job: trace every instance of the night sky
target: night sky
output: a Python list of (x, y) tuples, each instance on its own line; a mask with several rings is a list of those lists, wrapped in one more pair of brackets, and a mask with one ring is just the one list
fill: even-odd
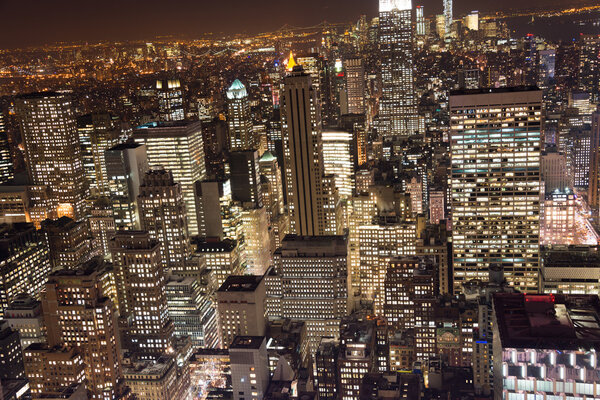
[[(209, 0), (0, 0), (0, 48), (10, 48), (64, 41), (88, 41), (150, 39), (158, 35), (175, 35), (193, 38), (205, 32), (239, 33), (244, 32), (255, 33), (275, 30), (286, 23), (296, 26), (310, 26), (322, 21), (341, 22), (355, 20), (361, 14), (376, 16), (378, 0), (375, 0)], [(455, 15), (475, 9), (486, 11), (523, 5), (523, 0), (454, 0)], [(425, 5), (427, 14), (441, 13), (442, 0), (413, 0), (414, 5)], [(527, 0), (528, 7), (546, 4), (560, 4), (566, 0)], [(586, 0), (570, 0), (570, 4)]]

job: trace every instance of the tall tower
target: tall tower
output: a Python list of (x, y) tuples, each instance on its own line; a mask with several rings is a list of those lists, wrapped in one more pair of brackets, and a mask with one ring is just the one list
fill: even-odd
[(254, 139), (253, 131), (252, 116), (247, 92), (245, 87), (240, 80), (236, 79), (226, 93), (228, 108), (228, 120), (230, 143), (230, 151), (252, 150), (257, 148), (257, 144)]
[(296, 66), (292, 72), (284, 79), (284, 91), (282, 111), (282, 125), (284, 148), (285, 177), (287, 188), (287, 201), (290, 212), (291, 232), (300, 235), (324, 235), (341, 233), (339, 220), (334, 217), (338, 212), (340, 207), (337, 192), (333, 184), (333, 179), (324, 179), (324, 169), (322, 156), (321, 125), (320, 108), (318, 103), (316, 90), (312, 86), (311, 76), (303, 72), (302, 67)]
[(58, 202), (57, 212), (59, 216), (68, 216), (78, 220), (84, 217), (85, 199), (88, 193), (76, 123), (71, 100), (66, 95), (53, 92), (42, 92), (19, 96), (16, 100), (16, 109), (21, 125), (21, 129), (29, 175), (34, 185), (48, 185)]
[(201, 122), (180, 122), (151, 123), (140, 127), (134, 131), (134, 140), (138, 143), (146, 145), (147, 157), (149, 166), (155, 168), (162, 167), (170, 171), (173, 175), (173, 179), (181, 185), (188, 216), (188, 227), (191, 235), (198, 235), (194, 186), (195, 182), (205, 179), (206, 173), (205, 158)]
[(0, 110), (0, 184), (8, 182), (14, 178), (14, 170), (10, 148), (10, 145), (8, 137), (8, 133), (6, 127), (3, 113)]
[(419, 36), (425, 36), (427, 32), (426, 26), (426, 22), (424, 16), (424, 7), (422, 6), (417, 6), (416, 9), (416, 35)]
[(150, 356), (158, 356), (170, 348), (173, 339), (174, 327), (168, 315), (166, 292), (166, 278), (161, 259), (159, 241), (150, 238), (148, 232), (138, 231), (128, 231), (120, 230), (111, 241), (111, 250), (118, 296), (120, 318), (128, 320), (128, 338), (129, 342), (124, 345), (134, 352)]
[(141, 226), (143, 230), (148, 231), (152, 238), (161, 242), (162, 261), (165, 268), (181, 266), (188, 257), (190, 252), (190, 244), (187, 223), (187, 214), (180, 184), (174, 182), (171, 172), (163, 169), (157, 169), (146, 172), (142, 185), (141, 184), (138, 199)]
[(156, 95), (158, 100), (160, 121), (177, 121), (184, 120), (185, 116), (183, 106), (183, 94), (181, 84), (179, 79), (165, 79), (161, 80), (157, 80), (155, 85)]
[(348, 103), (348, 113), (353, 114), (365, 114), (365, 73), (364, 60), (358, 56), (354, 58), (349, 58), (344, 61), (345, 67), (345, 74)]
[(54, 346), (65, 345), (79, 348), (83, 356), (87, 385), (93, 399), (115, 398), (119, 391), (119, 381), (121, 380), (120, 351), (118, 339), (117, 319), (113, 302), (102, 290), (103, 275), (108, 273), (103, 262), (96, 258), (74, 270), (60, 270), (51, 274), (42, 297), (42, 301), (49, 345)]
[(450, 100), (451, 125), (453, 258), (454, 293), (461, 292), (461, 286), (466, 280), (475, 279), (488, 280), (490, 266), (498, 265), (503, 267), (508, 283), (525, 292), (537, 292), (539, 271), (540, 159), (542, 91), (532, 87), (519, 89), (513, 88), (458, 91), (451, 93)]
[(451, 27), (453, 20), (453, 0), (443, 0), (444, 6), (445, 29), (446, 36), (447, 35), (449, 35), (451, 31)]
[(412, 135), (419, 132), (419, 122), (416, 98), (414, 88), (413, 65), (413, 33), (411, 16), (412, 0), (379, 0), (379, 42), (381, 62), (382, 86), (382, 96), (380, 100), (379, 120), (380, 124), (380, 133), (384, 136)]

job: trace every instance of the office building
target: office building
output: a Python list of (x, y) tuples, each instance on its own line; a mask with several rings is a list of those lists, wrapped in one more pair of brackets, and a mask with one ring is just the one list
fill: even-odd
[(173, 181), (173, 176), (170, 171), (162, 169), (154, 169), (146, 172), (139, 190), (138, 201), (140, 216), (141, 228), (149, 233), (151, 238), (160, 242), (161, 258), (165, 269), (181, 266), (190, 256), (190, 243), (187, 222), (187, 214), (182, 192), (181, 185)]
[(90, 215), (88, 219), (92, 241), (92, 252), (105, 258), (110, 258), (109, 242), (116, 232), (116, 226), (110, 199), (106, 197), (102, 197), (95, 200), (92, 205), (90, 211)]
[(223, 348), (229, 348), (235, 337), (239, 335), (246, 336), (264, 336), (266, 333), (266, 293), (264, 276), (242, 275), (230, 275), (221, 286), (216, 293), (217, 307), (219, 326), (219, 332)]
[(426, 35), (428, 31), (427, 27), (427, 23), (424, 16), (424, 7), (422, 6), (416, 6), (416, 32), (415, 32), (417, 36), (424, 36)]
[(565, 153), (559, 152), (555, 146), (551, 146), (541, 153), (540, 171), (541, 177), (544, 184), (544, 190), (546, 194), (552, 193), (556, 190), (563, 191), (571, 186), (567, 175), (566, 160)]
[(376, 368), (376, 323), (372, 320), (354, 320), (351, 315), (340, 325), (340, 346), (338, 358), (338, 387), (340, 399), (359, 400), (361, 382), (364, 376), (368, 373), (375, 372)]
[(37, 299), (44, 286), (51, 269), (47, 246), (42, 234), (36, 230), (32, 224), (25, 223), (9, 224), (0, 225), (0, 310), (2, 313), (19, 294), (26, 293)]
[(174, 329), (173, 324), (169, 318), (165, 291), (166, 279), (163, 265), (161, 261), (160, 244), (146, 232), (140, 231), (119, 231), (111, 241), (112, 260), (114, 265), (120, 317), (128, 321), (127, 332), (130, 343), (124, 343), (122, 347), (129, 347), (134, 352), (149, 356), (158, 356), (171, 347)]
[(195, 199), (194, 183), (206, 178), (206, 171), (201, 122), (180, 122), (153, 123), (139, 127), (135, 130), (133, 135), (135, 142), (146, 145), (148, 165), (153, 168), (164, 168), (172, 173), (174, 181), (181, 185), (185, 204), (188, 215), (188, 227), (190, 235), (198, 235), (198, 228)]
[(357, 57), (355, 58), (349, 58), (344, 60), (346, 90), (348, 101), (347, 105), (349, 114), (364, 114), (366, 109), (365, 106), (365, 74), (364, 59)]
[(453, 0), (444, 0), (444, 12), (445, 22), (446, 36), (450, 34), (452, 25), (453, 23)]
[(42, 343), (46, 342), (45, 334), (46, 330), (43, 318), (43, 312), (41, 306), (41, 302), (26, 294), (19, 294), (4, 310), (4, 318), (11, 328), (19, 332), (22, 350), (26, 348), (33, 343)]
[(315, 374), (315, 385), (318, 393), (319, 399), (333, 400), (337, 399), (339, 375), (338, 374), (339, 342), (331, 338), (322, 338), (315, 356), (316, 373)]
[(47, 185), (51, 187), (53, 196), (58, 204), (56, 210), (58, 216), (68, 216), (77, 220), (83, 219), (85, 212), (85, 205), (84, 201), (88, 194), (88, 186), (86, 181), (73, 106), (71, 99), (66, 95), (53, 92), (42, 92), (19, 96), (16, 100), (16, 111), (20, 121), (22, 138), (25, 149), (25, 155), (29, 176), (33, 185)]
[(47, 340), (50, 347), (65, 345), (78, 348), (81, 353), (85, 367), (86, 386), (93, 399), (101, 399), (114, 398), (120, 394), (121, 368), (121, 359), (117, 318), (112, 300), (103, 293), (101, 274), (106, 274), (104, 262), (98, 257), (74, 270), (62, 269), (51, 274), (42, 297), (42, 305), (47, 333)]
[(543, 266), (541, 278), (541, 292), (545, 293), (580, 294), (585, 294), (596, 295), (600, 294), (600, 255), (598, 245), (590, 246), (580, 245), (558, 246), (541, 246), (541, 255), (543, 262)]
[[(538, 290), (539, 264), (540, 165), (541, 125), (541, 91), (534, 88), (508, 88), (453, 92), (450, 97), (451, 125), (453, 257), (454, 288), (456, 293), (464, 281), (472, 279), (487, 280), (488, 271), (491, 264), (500, 264), (510, 284), (524, 291), (534, 292)], [(471, 167), (476, 161), (477, 169)]]
[(142, 360), (134, 362), (131, 366), (124, 368), (124, 374), (125, 384), (131, 389), (131, 393), (138, 399), (190, 400), (190, 380), (189, 373), (180, 372), (174, 357), (164, 355), (160, 357), (152, 360)]
[(190, 336), (194, 348), (209, 348), (215, 339), (211, 339), (211, 330), (216, 330), (217, 326), (215, 309), (213, 303), (205, 287), (200, 281), (200, 279), (192, 276), (183, 276), (171, 275), (168, 280), (166, 287), (166, 293), (168, 310), (170, 319), (173, 320), (175, 335), (180, 336)]
[(412, 0), (379, 0), (379, 34), (378, 38), (381, 55), (381, 63), (382, 89), (379, 107), (379, 125), (378, 132), (380, 136), (387, 137), (412, 135), (421, 132), (419, 118), (417, 110), (417, 101), (414, 89), (413, 62)]
[(337, 191), (333, 185), (333, 179), (325, 179), (322, 155), (321, 118), (316, 89), (313, 86), (311, 76), (303, 71), (301, 67), (296, 67), (284, 80), (284, 88), (283, 105), (281, 109), (284, 155), (284, 160), (287, 203), (290, 217), (290, 232), (299, 235), (318, 235), (341, 234), (340, 206)]
[(336, 327), (343, 316), (347, 315), (350, 306), (348, 297), (349, 279), (347, 264), (347, 236), (328, 236), (324, 237), (287, 235), (283, 241), (281, 247), (274, 253), (274, 266), (272, 274), (267, 275), (267, 292), (269, 308), (269, 319), (286, 318), (305, 321), (307, 328), (311, 354), (315, 353), (322, 337), (337, 337), (338, 333)]
[(353, 141), (353, 136), (351, 132), (341, 131), (325, 130), (322, 134), (322, 144), (324, 172), (328, 175), (333, 175), (333, 180), (337, 191), (341, 199), (347, 199), (352, 196), (355, 185), (354, 178)]
[(591, 208), (597, 213), (600, 208), (600, 199), (599, 195), (600, 185), (600, 107), (592, 115), (591, 134), (590, 147), (591, 145), (590, 159), (589, 174), (588, 203)]
[(49, 248), (49, 252), (50, 260), (53, 270), (66, 269), (74, 269), (92, 257), (92, 247), (91, 236), (88, 223), (82, 221), (78, 222), (68, 217), (64, 216), (56, 220), (46, 220), (42, 222), (42, 230)]
[(598, 57), (600, 50), (600, 37), (597, 35), (581, 35), (580, 46), (581, 44), (581, 50), (579, 54), (579, 88), (590, 94), (593, 103), (597, 103), (600, 98), (600, 89), (598, 88), (600, 80), (600, 60)]
[(391, 259), (395, 257), (413, 255), (415, 251), (416, 232), (415, 223), (399, 221), (397, 217), (381, 217), (372, 223), (359, 226), (359, 230), (360, 284), (361, 297), (375, 302), (375, 315), (383, 316), (383, 308), (385, 296), (384, 292), (385, 272)]
[(195, 243), (196, 247), (196, 254), (204, 257), (206, 268), (210, 269), (214, 277), (214, 282), (216, 287), (220, 287), (230, 275), (241, 275), (244, 271), (244, 267), (242, 263), (242, 256), (237, 241), (229, 239), (219, 240), (211, 239), (206, 241), (199, 241)]
[(253, 128), (253, 121), (248, 94), (245, 87), (240, 80), (236, 79), (229, 88), (226, 93), (227, 101), (229, 136), (229, 143), (230, 151), (240, 151), (255, 150), (259, 147), (254, 135)]
[(0, 184), (6, 183), (10, 181), (14, 178), (14, 169), (12, 156), (11, 151), (9, 138), (6, 125), (5, 120), (4, 114), (0, 111)]
[(21, 379), (25, 379), (25, 374), (22, 351), (19, 332), (11, 327), (7, 321), (0, 320), (0, 382), (7, 380)]
[(242, 203), (245, 208), (259, 208), (263, 206), (262, 193), (260, 189), (259, 152), (255, 150), (249, 150), (245, 151), (236, 151), (230, 153), (230, 177), (232, 196), (233, 200)]
[(598, 393), (599, 376), (596, 353), (600, 350), (598, 337), (595, 333), (600, 329), (597, 316), (600, 311), (600, 301), (597, 296), (581, 295), (530, 295), (518, 293), (499, 293), (494, 296), (495, 319), (494, 324), (493, 369), (494, 399), (512, 398), (516, 395), (523, 396), (544, 396), (548, 398), (557, 398), (564, 397), (566, 393), (575, 397), (596, 397)]
[(140, 225), (139, 212), (137, 206), (137, 197), (139, 194), (139, 189), (144, 175), (148, 169), (147, 153), (145, 145), (130, 141), (117, 145), (105, 151), (105, 155), (109, 193), (115, 220), (115, 224), (118, 228), (135, 229), (139, 229)]
[(85, 371), (83, 357), (76, 347), (50, 347), (45, 344), (36, 343), (31, 345), (23, 351), (23, 359), (25, 368), (25, 372), (29, 381), (31, 391), (32, 399), (37, 400), (52, 398), (58, 399), (63, 398), (78, 400), (87, 398), (87, 396), (83, 397), (69, 397), (81, 386), (85, 392)]
[(87, 114), (77, 118), (77, 129), (81, 148), (82, 160), (84, 167), (86, 178), (89, 184), (90, 191), (94, 195), (108, 195), (108, 183), (106, 169), (105, 151), (119, 143), (121, 133), (117, 126), (118, 119), (107, 113), (96, 113), (94, 114)]
[(265, 207), (259, 208), (250, 208), (242, 210), (242, 222), (244, 246), (242, 254), (247, 273), (255, 275), (263, 275), (269, 266), (271, 261), (271, 255), (273, 250), (269, 233), (269, 222), (267, 213)]
[(266, 338), (263, 336), (236, 336), (229, 349), (233, 395), (233, 400), (258, 400), (262, 399), (266, 392), (269, 384), (270, 378), (266, 345)]
[(231, 180), (212, 180), (210, 181), (203, 181), (195, 183), (196, 193), (197, 216), (199, 223), (199, 237), (203, 239), (208, 239), (225, 240), (223, 239), (237, 240), (243, 238), (242, 214), (242, 207), (238, 204), (234, 203), (232, 197)]
[(156, 96), (158, 100), (159, 112), (160, 121), (179, 121), (185, 119), (183, 104), (183, 89), (179, 79), (159, 79), (161, 80), (156, 80), (155, 89)]

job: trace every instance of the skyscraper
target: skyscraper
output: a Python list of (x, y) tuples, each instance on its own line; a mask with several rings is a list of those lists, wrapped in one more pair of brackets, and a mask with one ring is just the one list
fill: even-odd
[(188, 227), (190, 235), (198, 235), (198, 228), (195, 199), (194, 182), (205, 179), (206, 173), (205, 160), (201, 122), (180, 122), (175, 122), (144, 125), (135, 130), (133, 136), (136, 142), (146, 145), (148, 163), (150, 167), (155, 168), (161, 167), (171, 171), (174, 181), (181, 184), (184, 199), (188, 215)]
[(236, 79), (227, 91), (228, 120), (230, 144), (230, 151), (252, 150), (257, 149), (258, 144), (254, 137), (253, 128), (252, 117), (248, 95), (245, 87), (240, 80)]
[(16, 100), (16, 109), (21, 125), (21, 130), (29, 176), (34, 185), (50, 185), (52, 196), (58, 200), (57, 210), (58, 216), (67, 216), (77, 219), (82, 219), (85, 213), (84, 206), (88, 191), (72, 102), (68, 96), (54, 92), (42, 92), (19, 96)]
[(163, 169), (155, 169), (147, 172), (144, 177), (138, 198), (141, 227), (150, 234), (151, 238), (159, 241), (161, 245), (161, 259), (165, 268), (170, 268), (181, 266), (190, 255), (190, 243), (187, 222), (187, 214), (180, 183), (174, 182), (171, 172)]
[(0, 110), (0, 183), (6, 183), (14, 178), (14, 171), (12, 158), (6, 125), (4, 121), (4, 114)]
[(128, 343), (124, 343), (124, 347), (129, 348), (133, 351), (148, 356), (158, 356), (164, 352), (171, 346), (174, 329), (172, 321), (169, 319), (165, 289), (166, 278), (161, 258), (159, 241), (150, 238), (148, 232), (138, 231), (119, 231), (111, 241), (112, 260), (114, 265), (119, 304), (119, 311), (121, 318), (128, 320)]
[(53, 346), (65, 345), (79, 348), (82, 354), (85, 366), (86, 385), (93, 399), (113, 399), (119, 392), (119, 383), (122, 378), (121, 374), (119, 336), (114, 304), (102, 291), (102, 274), (106, 274), (105, 265), (98, 257), (76, 269), (57, 271), (51, 274), (43, 294), (42, 306), (47, 329), (48, 345)]
[(106, 169), (105, 151), (119, 143), (120, 132), (116, 124), (117, 120), (108, 113), (99, 113), (97, 114), (89, 114), (82, 116), (77, 119), (78, 134), (81, 145), (82, 156), (86, 177), (90, 186), (90, 190), (93, 194), (108, 195), (108, 183)]
[(183, 106), (183, 94), (181, 84), (179, 79), (163, 79), (161, 80), (157, 80), (155, 85), (156, 95), (158, 100), (159, 112), (160, 121), (177, 121), (184, 120), (185, 116)]
[(140, 219), (137, 204), (137, 198), (143, 177), (148, 168), (147, 154), (145, 145), (132, 142), (127, 142), (115, 146), (105, 152), (105, 156), (107, 169), (107, 176), (110, 198), (115, 220), (116, 227), (131, 229), (139, 229), (140, 225)]
[(346, 86), (348, 102), (348, 113), (353, 114), (365, 114), (365, 74), (364, 59), (357, 57), (344, 60)]
[(539, 263), (540, 165), (542, 91), (529, 87), (525, 88), (490, 89), (452, 92), (450, 99), (451, 125), (453, 254), (454, 292), (461, 291), (461, 284), (470, 279), (481, 279), (487, 282), (490, 265), (501, 265), (508, 282), (523, 291), (535, 292), (538, 288)]
[(453, 22), (453, 0), (443, 0), (444, 2), (444, 7), (445, 27), (445, 31), (446, 35), (449, 35), (451, 31), (451, 27)]
[(91, 237), (88, 223), (82, 221), (78, 222), (66, 217), (62, 217), (56, 220), (46, 220), (42, 222), (42, 230), (45, 236), (49, 249), (50, 260), (53, 270), (66, 269), (74, 269), (91, 258), (92, 254), (92, 248)]
[(422, 6), (416, 6), (416, 35), (419, 36), (425, 36), (427, 32), (426, 25), (426, 23), (424, 15), (424, 7)]
[(337, 191), (331, 185), (334, 179), (324, 179), (324, 169), (322, 155), (322, 147), (320, 109), (317, 99), (317, 94), (312, 85), (311, 76), (303, 72), (302, 67), (297, 67), (284, 79), (284, 105), (281, 112), (283, 129), (285, 177), (287, 188), (287, 202), (290, 214), (291, 232), (300, 235), (323, 235), (340, 233), (340, 221), (335, 217), (339, 211), (339, 201)]
[(419, 121), (416, 98), (414, 88), (413, 65), (413, 36), (411, 15), (412, 11), (412, 0), (379, 0), (379, 42), (381, 62), (382, 90), (379, 113), (379, 130), (381, 135), (385, 137), (412, 135), (419, 132)]

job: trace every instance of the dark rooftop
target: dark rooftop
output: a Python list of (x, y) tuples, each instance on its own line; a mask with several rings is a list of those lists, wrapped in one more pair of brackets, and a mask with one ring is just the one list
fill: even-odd
[(263, 276), (247, 275), (230, 275), (218, 290), (220, 292), (252, 292), (256, 290), (263, 278)]
[(497, 327), (503, 347), (552, 349), (563, 350), (586, 348), (592, 348), (600, 350), (600, 298), (595, 295), (528, 295), (520, 293), (496, 293), (494, 297), (494, 305), (497, 321)]
[(230, 346), (230, 349), (259, 349), (265, 340), (265, 336), (236, 336)]
[(454, 90), (450, 91), (450, 96), (471, 95), (481, 94), (500, 93), (522, 92), (533, 91), (539, 91), (540, 89), (536, 86), (517, 86), (515, 87), (487, 88), (469, 89), (464, 89)]

